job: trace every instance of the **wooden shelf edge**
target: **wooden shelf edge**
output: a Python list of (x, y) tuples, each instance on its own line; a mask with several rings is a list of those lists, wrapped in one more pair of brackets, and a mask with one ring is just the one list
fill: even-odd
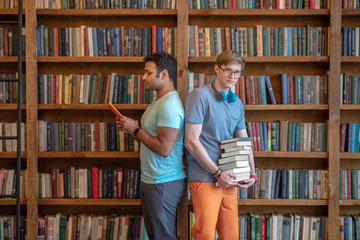
[[(1, 206), (12, 205), (16, 205), (16, 199), (0, 199), (0, 204)], [(24, 198), (20, 199), (20, 203), (21, 205), (25, 205), (26, 204), (26, 200), (27, 199)]]
[(123, 159), (124, 158), (140, 158), (140, 153), (138, 152), (121, 152), (115, 151), (113, 152), (39, 152), (38, 154), (38, 158), (119, 158)]
[(81, 206), (85, 205), (96, 206), (140, 206), (141, 204), (140, 199), (43, 199), (39, 198), (38, 201), (39, 205), (57, 205), (70, 206), (68, 205), (74, 206), (72, 205)]
[(172, 15), (177, 16), (177, 9), (37, 9), (36, 12), (37, 15), (64, 16), (127, 16), (150, 15), (156, 15), (154, 16), (163, 15)]
[(264, 157), (264, 158), (268, 157), (287, 158), (328, 158), (328, 153), (326, 152), (293, 152), (269, 151), (254, 151), (254, 157)]
[(319, 15), (330, 15), (330, 9), (189, 9), (189, 16), (207, 16), (212, 15), (212, 16), (216, 15), (223, 16), (239, 16), (237, 17), (246, 16), (285, 16), (283, 15), (290, 16), (305, 16), (312, 15), (310, 16)]
[[(329, 62), (329, 57), (327, 56), (276, 56), (254, 57), (246, 57), (247, 56), (244, 57), (247, 63), (263, 63), (272, 62), (277, 63), (298, 62), (305, 62), (303, 63), (310, 62), (308, 63), (315, 62)], [(210, 57), (188, 57), (188, 61), (191, 63), (215, 63), (216, 59), (216, 57), (212, 56)]]
[(347, 153), (340, 153), (340, 158), (343, 159), (360, 159), (360, 153), (351, 153), (345, 152)]
[[(38, 109), (45, 110), (87, 110), (85, 109), (92, 110), (109, 110), (109, 108), (105, 105), (107, 104), (38, 104)], [(148, 104), (114, 104), (114, 105), (117, 109), (130, 110), (144, 110), (150, 105)]]
[(42, 63), (67, 63), (72, 62), (70, 63), (76, 62), (81, 63), (85, 63), (106, 62), (114, 62), (135, 63), (143, 63), (144, 56), (137, 56), (125, 57), (121, 56), (117, 57), (112, 56), (92, 57), (87, 57), (89, 56), (83, 57), (75, 57), (61, 56), (57, 57), (49, 56), (40, 56), (42, 57), (37, 57), (37, 62)]
[[(0, 111), (3, 110), (17, 110), (17, 104), (9, 103), (0, 103)], [(21, 110), (26, 110), (26, 104), (21, 104)]]
[(340, 104), (340, 110), (360, 110), (360, 104)]
[[(238, 202), (239, 206), (282, 206), (286, 207), (291, 206), (327, 206), (328, 204), (328, 200), (324, 200), (322, 199), (318, 200), (302, 199), (238, 199)], [(189, 205), (192, 205), (192, 200), (189, 200)]]
[[(16, 8), (14, 9), (0, 9), (0, 15), (17, 15), (18, 13), (18, 9)], [(24, 10), (23, 9), (22, 14), (24, 14)]]
[[(17, 63), (18, 61), (18, 57), (16, 56), (1, 56), (0, 58), (0, 62), (3, 63), (9, 62), (10, 63)], [(25, 57), (22, 57), (22, 62), (25, 62)]]
[(305, 110), (317, 110), (315, 111), (322, 110), (328, 110), (329, 108), (327, 104), (317, 104), (319, 105), (311, 104), (293, 104), (289, 105), (279, 104), (268, 104), (264, 105), (244, 105), (244, 109), (247, 111), (252, 110), (256, 111), (257, 110), (284, 110), (288, 111)]
[[(0, 152), (0, 159), (3, 158), (17, 158), (17, 153), (15, 152)], [(21, 153), (21, 158), (25, 158), (26, 157), (26, 153), (24, 152)]]
[(342, 56), (341, 58), (341, 62), (346, 63), (360, 63), (360, 57), (350, 56)]
[(339, 203), (340, 207), (343, 206), (360, 206), (360, 200), (354, 199), (347, 199), (349, 200), (343, 199), (345, 200), (340, 200)]
[(360, 9), (342, 9), (342, 15), (344, 16), (359, 15), (360, 15)]

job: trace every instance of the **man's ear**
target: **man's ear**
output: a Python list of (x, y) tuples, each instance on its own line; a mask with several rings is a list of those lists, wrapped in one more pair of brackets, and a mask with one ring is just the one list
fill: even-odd
[(167, 70), (165, 69), (164, 69), (160, 72), (160, 76), (162, 80), (165, 78), (169, 78), (169, 74)]
[(216, 71), (216, 74), (219, 70), (219, 67), (216, 63), (214, 66), (215, 73)]

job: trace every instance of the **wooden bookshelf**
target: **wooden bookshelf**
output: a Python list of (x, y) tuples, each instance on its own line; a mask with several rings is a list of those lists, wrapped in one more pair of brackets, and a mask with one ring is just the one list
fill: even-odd
[[(324, 75), (328, 70), (328, 104), (312, 105), (282, 105), (280, 93), (276, 93), (277, 105), (245, 105), (246, 121), (270, 121), (287, 120), (297, 122), (328, 122), (328, 152), (254, 152), (255, 159), (262, 167), (271, 168), (279, 167), (281, 163), (287, 168), (307, 168), (307, 163), (312, 162), (311, 166), (329, 171), (329, 200), (253, 199), (239, 199), (239, 210), (259, 212), (274, 211), (285, 213), (295, 211), (299, 214), (321, 214), (328, 217), (328, 239), (337, 239), (339, 228), (338, 220), (340, 213), (350, 213), (354, 209), (359, 213), (360, 200), (343, 200), (339, 203), (339, 175), (340, 163), (356, 164), (360, 158), (359, 153), (340, 153), (339, 141), (340, 137), (340, 122), (348, 122), (357, 118), (360, 113), (360, 105), (340, 105), (339, 80), (341, 73), (359, 74), (360, 64), (360, 57), (341, 57), (341, 26), (359, 26), (360, 9), (340, 9), (341, 4), (340, 0), (331, 1), (330, 9), (268, 9), (188, 10), (188, 1), (178, 0), (178, 10), (99, 9), (35, 9), (35, 1), (25, 1), (26, 55), (23, 60), (26, 66), (26, 105), (21, 105), (26, 115), (23, 119), (26, 123), (26, 152), (22, 153), (22, 158), (26, 158), (27, 178), (26, 186), (28, 199), (22, 199), (21, 204), (26, 206), (28, 227), (27, 231), (28, 239), (37, 239), (37, 215), (62, 210), (68, 213), (86, 211), (90, 205), (95, 213), (115, 211), (123, 214), (141, 211), (139, 199), (38, 199), (37, 178), (39, 163), (49, 162), (55, 160), (54, 164), (68, 157), (71, 161), (62, 163), (67, 166), (82, 165), (104, 158), (103, 165), (112, 165), (115, 160), (138, 163), (139, 153), (131, 152), (38, 152), (38, 120), (61, 120), (82, 121), (87, 118), (112, 121), (113, 117), (104, 104), (75, 104), (63, 105), (37, 104), (37, 74), (70, 74), (93, 74), (97, 72), (121, 72), (143, 74), (143, 57), (36, 57), (36, 27), (42, 24), (52, 27), (78, 27), (82, 25), (105, 27), (121, 26), (148, 27), (152, 25), (177, 28), (178, 92), (184, 102), (188, 92), (188, 71), (212, 73), (216, 57), (188, 57), (188, 25), (196, 25), (207, 27), (223, 27), (233, 25), (243, 27), (254, 27), (257, 23), (267, 27), (296, 27), (308, 25), (315, 26), (330, 26), (330, 56), (276, 57), (246, 57), (245, 75), (270, 75), (274, 89), (280, 89), (279, 74), (284, 72), (295, 75)], [(188, 239), (188, 210), (192, 208), (192, 204), (185, 193), (179, 205), (178, 216), (178, 239)], [(139, 118), (148, 105), (117, 104), (117, 108), (131, 114), (131, 117)], [(6, 120), (15, 118), (16, 104), (0, 104), (0, 115), (4, 115)], [(0, 57), (1, 71), (8, 72), (8, 66), (16, 65), (17, 57)], [(0, 9), (0, 17), (13, 19), (17, 13), (17, 9)], [(15, 199), (0, 199), (0, 206), (15, 206)], [(9, 161), (16, 158), (16, 153), (2, 153), (0, 158)]]

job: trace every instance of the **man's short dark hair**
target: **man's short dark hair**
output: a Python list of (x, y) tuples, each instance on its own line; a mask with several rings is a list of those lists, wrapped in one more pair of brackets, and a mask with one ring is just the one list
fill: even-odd
[(153, 62), (156, 64), (157, 68), (157, 74), (158, 76), (160, 72), (165, 69), (168, 71), (170, 80), (172, 80), (174, 85), (175, 89), (177, 88), (177, 63), (175, 58), (171, 55), (167, 53), (163, 52), (157, 52), (155, 53), (145, 57), (144, 60), (145, 63), (149, 62)]

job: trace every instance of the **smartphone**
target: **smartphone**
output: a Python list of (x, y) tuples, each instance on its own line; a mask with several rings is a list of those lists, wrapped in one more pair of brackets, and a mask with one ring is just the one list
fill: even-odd
[(112, 103), (108, 103), (107, 105), (114, 114), (120, 118), (124, 117), (123, 116), (113, 105)]

